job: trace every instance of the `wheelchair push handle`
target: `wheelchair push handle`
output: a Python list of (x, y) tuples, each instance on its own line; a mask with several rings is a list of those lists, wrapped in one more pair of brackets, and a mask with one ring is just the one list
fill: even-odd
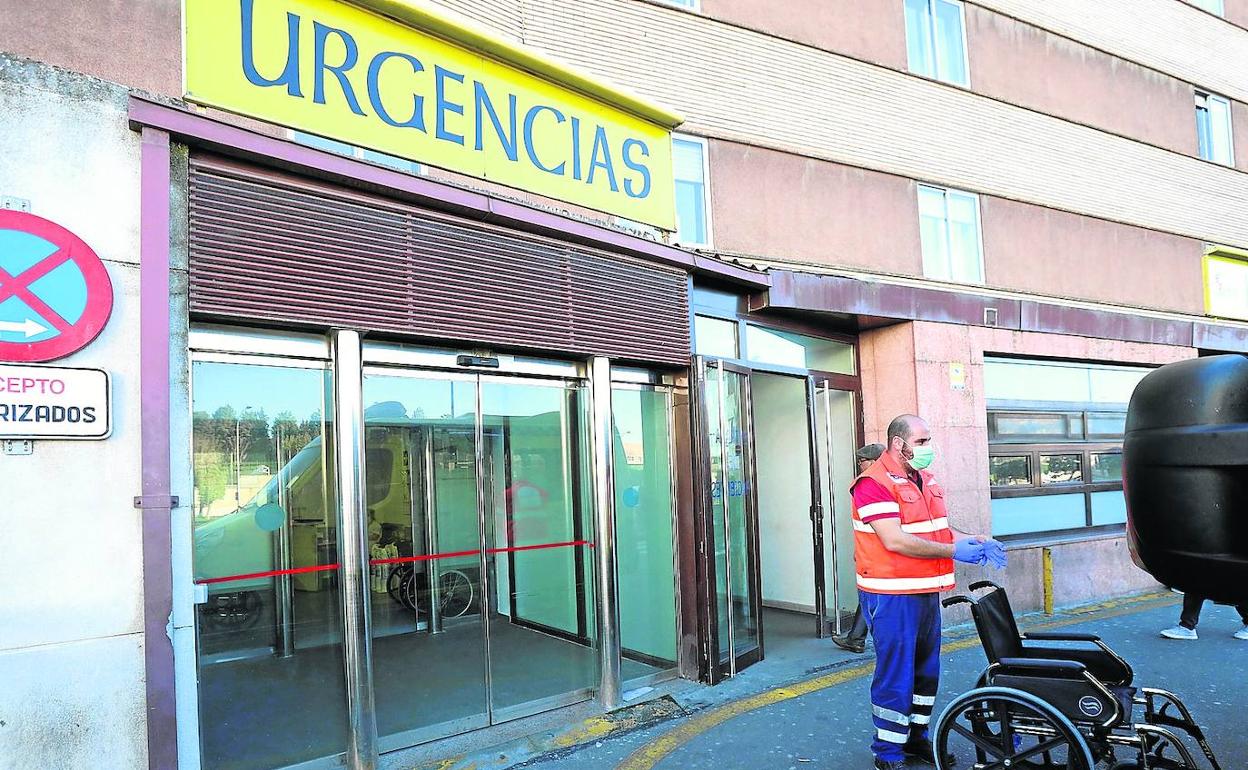
[(968, 588), (971, 591), (978, 591), (986, 588), (1001, 589), (999, 585), (989, 580), (982, 580), (970, 584)]
[(943, 608), (948, 608), (955, 605), (965, 603), (974, 606), (977, 604), (976, 600), (971, 597), (963, 595), (956, 595), (943, 599), (941, 603)]

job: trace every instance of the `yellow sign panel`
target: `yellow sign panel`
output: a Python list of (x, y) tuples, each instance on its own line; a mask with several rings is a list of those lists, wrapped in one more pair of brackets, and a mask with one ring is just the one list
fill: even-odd
[(185, 0), (186, 99), (426, 164), (485, 179), (670, 230), (675, 228), (670, 132), (668, 128), (411, 27), (334, 0)]
[(1204, 256), (1204, 270), (1206, 314), (1224, 318), (1248, 320), (1248, 253), (1220, 247)]

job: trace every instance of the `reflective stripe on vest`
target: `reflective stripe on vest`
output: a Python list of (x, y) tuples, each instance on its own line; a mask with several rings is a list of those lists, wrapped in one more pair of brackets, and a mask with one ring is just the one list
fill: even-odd
[(857, 575), (857, 585), (864, 590), (885, 593), (920, 592), (924, 591), (931, 592), (951, 589), (955, 586), (954, 574), (949, 574), (932, 577), (920, 578), (868, 578), (861, 575)]
[[(922, 521), (909, 524), (901, 524), (901, 531), (914, 534), (921, 533), (932, 533), (944, 530), (949, 528), (947, 516), (928, 521)], [(874, 530), (869, 523), (864, 523), (857, 519), (853, 519), (852, 524), (855, 531), (874, 534)], [(864, 510), (869, 506), (864, 506)]]

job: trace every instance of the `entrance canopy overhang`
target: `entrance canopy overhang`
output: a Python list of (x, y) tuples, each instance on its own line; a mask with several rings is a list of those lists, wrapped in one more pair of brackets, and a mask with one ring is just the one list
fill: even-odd
[(782, 266), (773, 264), (768, 266), (769, 287), (751, 296), (749, 310), (836, 317), (861, 330), (914, 320), (1197, 348), (1207, 350), (1248, 353), (1248, 324), (1215, 321), (1195, 316), (1133, 309), (1113, 309), (1091, 303), (970, 287), (957, 287), (918, 280), (877, 276), (810, 266)]

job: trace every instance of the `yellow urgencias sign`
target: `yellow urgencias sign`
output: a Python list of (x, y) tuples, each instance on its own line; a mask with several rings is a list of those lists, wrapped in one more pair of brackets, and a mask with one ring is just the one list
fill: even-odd
[(670, 133), (665, 127), (399, 23), (334, 0), (185, 0), (186, 97), (190, 100), (431, 165), (474, 176), (667, 229), (675, 229)]

